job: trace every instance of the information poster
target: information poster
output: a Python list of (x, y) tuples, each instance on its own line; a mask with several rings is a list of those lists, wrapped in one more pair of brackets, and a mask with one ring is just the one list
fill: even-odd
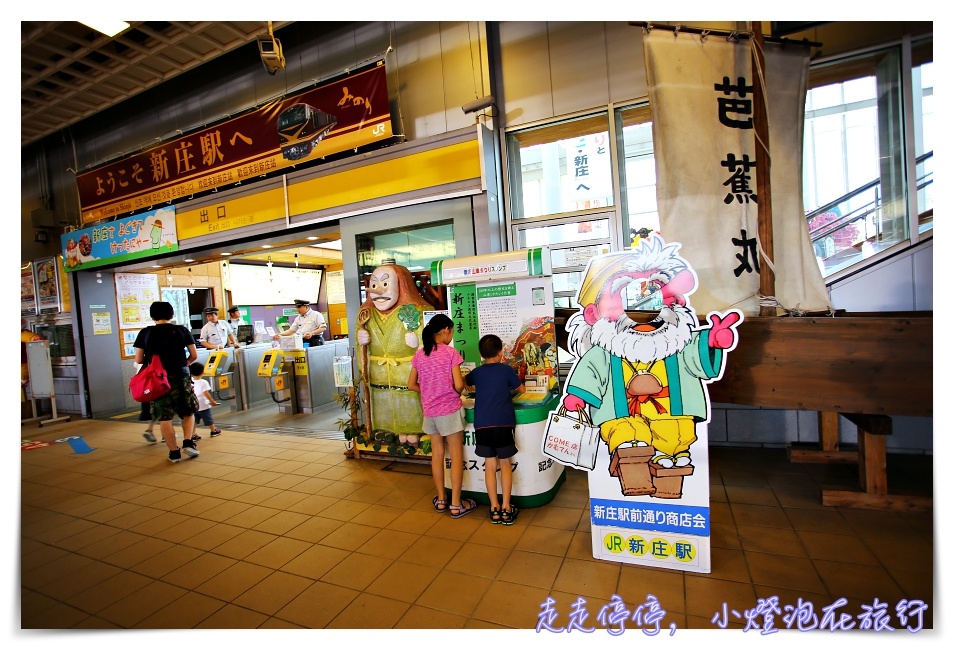
[(326, 273), (327, 300), (328, 304), (343, 304), (346, 302), (345, 295), (344, 273), (342, 269), (337, 271), (330, 271)]
[(38, 298), (38, 312), (42, 314), (47, 313), (56, 313), (60, 311), (60, 295), (59, 276), (54, 257), (35, 260), (35, 267), (36, 294)]
[(151, 274), (128, 274), (116, 273), (115, 278), (119, 320), (119, 329), (140, 329), (153, 323), (148, 313), (152, 303), (159, 300), (160, 292), (157, 275)]
[(112, 333), (110, 312), (95, 312), (91, 313), (93, 332), (94, 335), (99, 335), (110, 334)]
[(521, 278), (500, 282), (488, 282), (452, 285), (449, 289), (449, 299), (455, 327), (454, 345), (462, 354), (466, 362), (480, 363), (478, 344), (481, 335), (493, 333), (502, 339), (504, 361), (513, 366), (522, 381), (527, 375), (544, 374), (555, 377), (557, 367), (552, 286), (551, 277)]
[(135, 358), (135, 350), (134, 343), (139, 333), (140, 329), (135, 329), (133, 330), (121, 330), (121, 354), (122, 358), (126, 359)]
[(31, 316), (36, 315), (37, 311), (33, 264), (31, 261), (26, 266), (21, 268), (21, 316)]
[(333, 370), (334, 378), (336, 387), (352, 387), (354, 384), (353, 380), (352, 359), (350, 356), (334, 356)]

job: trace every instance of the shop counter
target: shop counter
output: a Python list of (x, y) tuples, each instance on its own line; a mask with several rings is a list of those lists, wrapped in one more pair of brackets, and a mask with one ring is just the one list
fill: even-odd
[[(559, 408), (560, 394), (552, 394), (546, 399), (537, 403), (515, 403), (516, 426), (515, 431), (515, 441), (518, 452), (511, 460), (513, 464), (513, 482), (511, 502), (521, 508), (539, 507), (548, 503), (554, 498), (560, 486), (565, 480), (565, 467), (542, 454), (542, 442), (549, 413)], [(462, 486), (463, 496), (472, 498), (481, 505), (489, 506), (485, 480), (484, 459), (474, 454), (475, 440), (473, 410), (473, 398), (465, 399), (466, 423), (464, 434), (464, 474)], [(444, 481), (450, 490), (449, 471)], [(500, 485), (498, 472), (497, 485), (499, 495)]]

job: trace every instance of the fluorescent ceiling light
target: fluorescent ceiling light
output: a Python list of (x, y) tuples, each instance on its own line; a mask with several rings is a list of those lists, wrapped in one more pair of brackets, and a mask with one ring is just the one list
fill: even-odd
[(316, 244), (311, 244), (310, 247), (331, 249), (337, 250), (341, 250), (341, 239), (337, 240)]
[(83, 24), (110, 37), (112, 37), (130, 27), (129, 23), (117, 20), (101, 19), (96, 19), (89, 21), (77, 21)]

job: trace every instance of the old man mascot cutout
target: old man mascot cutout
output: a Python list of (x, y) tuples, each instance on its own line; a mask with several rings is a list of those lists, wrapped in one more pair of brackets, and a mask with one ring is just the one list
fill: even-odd
[[(697, 439), (696, 426), (709, 421), (709, 401), (706, 383), (721, 378), (727, 352), (736, 346), (742, 314), (736, 310), (708, 314), (708, 327), (701, 327), (687, 299), (697, 286), (696, 273), (677, 252), (681, 244), (667, 243), (657, 234), (641, 239), (634, 249), (593, 258), (587, 267), (577, 298), (580, 310), (567, 320), (568, 346), (577, 359), (565, 383), (563, 403), (567, 416), (577, 415), (599, 429), (596, 461), (584, 470), (603, 470), (619, 480), (622, 495), (675, 499), (681, 498), (684, 478), (693, 475), (693, 444)], [(658, 292), (662, 305), (657, 315), (647, 322), (636, 322), (626, 314), (627, 301)]]
[[(369, 419), (372, 438), (393, 448), (395, 444), (408, 445), (417, 451), (419, 439), (422, 434), (422, 412), (419, 394), (408, 390), (407, 385), (413, 356), (421, 344), (421, 332), (423, 328), (423, 312), (432, 308), (419, 294), (410, 271), (404, 266), (385, 263), (374, 270), (369, 280), (366, 300), (359, 309), (357, 320), (357, 340), (362, 371), (369, 403)], [(394, 442), (391, 434), (399, 438)]]

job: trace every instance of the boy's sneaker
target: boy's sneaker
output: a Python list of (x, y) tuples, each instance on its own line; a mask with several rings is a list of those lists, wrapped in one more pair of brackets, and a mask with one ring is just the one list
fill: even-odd
[(201, 440), (201, 436), (197, 434), (193, 434), (190, 439), (194, 442)]
[(177, 448), (176, 450), (169, 451), (168, 461), (174, 463), (180, 462), (182, 459), (181, 454), (181, 450)]
[(215, 437), (219, 436), (222, 432), (220, 429), (214, 429), (210, 434), (211, 437)]
[(143, 434), (143, 436), (148, 443), (154, 444), (157, 442), (157, 438), (155, 436), (152, 431), (146, 430)]
[(184, 440), (182, 450), (188, 458), (194, 458), (200, 455), (200, 451), (195, 448), (195, 442), (191, 440)]

